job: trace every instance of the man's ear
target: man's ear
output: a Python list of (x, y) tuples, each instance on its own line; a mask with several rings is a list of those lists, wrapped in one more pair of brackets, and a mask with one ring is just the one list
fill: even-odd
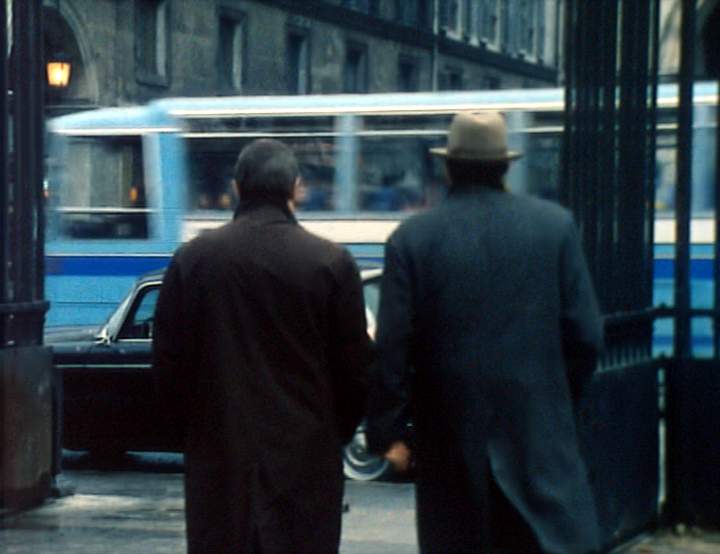
[(237, 181), (233, 178), (231, 181), (232, 190), (236, 198), (239, 199), (240, 197), (240, 187)]
[(302, 178), (299, 175), (295, 180), (293, 187), (292, 196), (291, 201), (295, 204), (301, 203), (305, 198), (307, 192)]

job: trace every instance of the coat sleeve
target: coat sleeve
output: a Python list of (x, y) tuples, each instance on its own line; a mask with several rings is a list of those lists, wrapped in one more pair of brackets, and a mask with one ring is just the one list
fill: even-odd
[(567, 367), (569, 385), (574, 400), (578, 399), (595, 370), (598, 356), (603, 347), (603, 325), (597, 300), (576, 227), (570, 217), (562, 246), (560, 270), (561, 286), (561, 325), (564, 355)]
[(364, 298), (362, 284), (357, 266), (349, 253), (344, 252), (340, 266), (337, 289), (331, 301), (330, 320), (329, 360), (333, 381), (337, 419), (341, 441), (345, 444), (351, 440), (357, 427), (365, 414), (368, 383), (368, 368), (372, 360), (373, 352), (372, 343), (367, 333)]
[(377, 358), (371, 373), (368, 412), (367, 437), (370, 450), (379, 454), (384, 453), (394, 441), (409, 441), (408, 425), (411, 418), (411, 376), (409, 352), (413, 338), (413, 291), (407, 264), (392, 237), (385, 246), (385, 264), (382, 282), (378, 320), (376, 349)]
[(183, 408), (189, 405), (187, 401), (190, 388), (188, 381), (187, 366), (188, 353), (186, 349), (188, 342), (185, 337), (184, 318), (185, 300), (177, 252), (166, 270), (155, 311), (154, 320), (152, 356), (154, 379), (159, 400), (167, 421), (181, 434), (185, 433), (187, 413), (183, 413)]

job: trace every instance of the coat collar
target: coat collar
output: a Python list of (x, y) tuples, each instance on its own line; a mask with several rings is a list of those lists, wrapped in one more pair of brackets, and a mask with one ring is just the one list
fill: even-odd
[(507, 188), (492, 185), (482, 184), (473, 184), (471, 185), (451, 186), (448, 190), (448, 196), (456, 196), (473, 195), (491, 193), (507, 193)]
[(274, 202), (254, 201), (255, 202), (240, 203), (235, 211), (234, 220), (241, 218), (246, 218), (251, 220), (266, 223), (289, 222), (297, 225), (297, 220), (288, 207)]

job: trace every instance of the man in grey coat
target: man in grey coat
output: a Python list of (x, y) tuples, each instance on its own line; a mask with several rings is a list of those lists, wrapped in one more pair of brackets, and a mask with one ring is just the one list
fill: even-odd
[(299, 181), (298, 163), (289, 148), (274, 140), (258, 140), (243, 149), (236, 164), (235, 180), (240, 200), (234, 220), (187, 243), (177, 251), (167, 271), (156, 308), (154, 335), (154, 366), (169, 415), (185, 433), (185, 489), (188, 550), (191, 554), (334, 553), (339, 547), (343, 485), (341, 446), (348, 442), (364, 413), (371, 343), (367, 335), (362, 287), (356, 263), (346, 249), (304, 231), (292, 214)]
[[(585, 553), (599, 549), (597, 517), (585, 467), (579, 451), (574, 414), (574, 400), (594, 369), (596, 356), (602, 345), (602, 329), (598, 306), (572, 217), (559, 205), (531, 197), (514, 195), (504, 190), (504, 175), (510, 162), (520, 155), (507, 149), (505, 122), (498, 113), (458, 114), (450, 125), (447, 147), (432, 152), (445, 158), (451, 189), (442, 205), (404, 221), (387, 242), (377, 332), (377, 363), (371, 378), (368, 436), (372, 450), (385, 454), (399, 468), (407, 467), (411, 448), (417, 464), (416, 487), (418, 535), (421, 553), (512, 552)], [(407, 423), (414, 420), (414, 437), (410, 438)]]

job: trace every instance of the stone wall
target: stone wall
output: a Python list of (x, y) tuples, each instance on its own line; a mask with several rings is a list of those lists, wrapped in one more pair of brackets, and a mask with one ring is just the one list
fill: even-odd
[[(308, 40), (311, 63), (310, 93), (337, 93), (343, 90), (343, 71), (347, 42), (351, 41), (367, 48), (368, 92), (398, 91), (398, 66), (400, 58), (411, 60), (416, 64), (419, 90), (432, 90), (433, 36), (431, 30), (405, 27), (393, 21), (394, 3), (387, 0), (380, 3), (380, 20), (343, 10), (337, 2), (293, 2), (286, 0), (166, 0), (169, 10), (168, 72), (164, 83), (149, 83), (140, 78), (136, 66), (136, 0), (62, 0), (60, 11), (76, 36), (82, 59), (83, 84), (69, 90), (68, 94), (87, 101), (90, 105), (108, 106), (141, 103), (157, 97), (180, 96), (209, 96), (229, 92), (220, 90), (218, 57), (220, 12), (224, 9), (230, 9), (245, 16), (246, 52), (242, 94), (287, 94), (287, 35), (289, 29), (302, 29)], [(462, 89), (483, 89), (495, 84), (503, 88), (526, 86), (554, 86), (558, 80), (556, 68), (522, 61), (513, 56), (490, 52), (469, 43), (446, 49), (443, 44), (453, 46), (453, 40), (439, 36), (438, 70), (458, 70), (462, 75)], [(45, 9), (57, 9), (55, 0), (44, 0)]]

